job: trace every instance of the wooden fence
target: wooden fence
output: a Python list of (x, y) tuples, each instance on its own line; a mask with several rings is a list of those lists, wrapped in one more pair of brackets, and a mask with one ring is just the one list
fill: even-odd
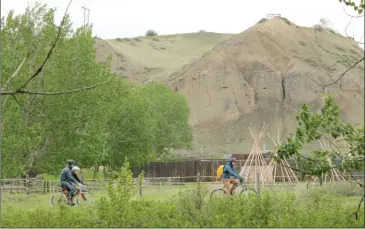
[[(204, 176), (203, 182), (207, 182), (215, 180), (216, 171), (220, 165), (227, 163), (225, 160), (192, 160), (194, 161), (172, 162), (153, 162), (141, 168), (133, 169), (132, 171), (134, 177), (138, 177), (142, 170), (145, 172), (145, 178), (162, 177), (185, 177), (181, 178), (184, 182), (192, 182), (195, 178), (186, 179), (186, 177), (195, 177), (199, 172), (203, 178)], [(236, 168), (241, 168), (246, 162), (246, 160), (236, 160)], [(277, 177), (283, 177), (282, 171), (278, 165), (276, 171)], [(295, 160), (287, 160), (291, 167), (295, 167)], [(268, 164), (271, 159), (269, 158), (265, 158), (266, 164)], [(294, 171), (294, 172), (300, 179), (300, 173)], [(238, 173), (239, 171), (242, 169), (238, 169)]]
[[(40, 193), (46, 194), (55, 192), (60, 189), (60, 184), (59, 180), (42, 180), (34, 178), (29, 179), (1, 179), (1, 192), (14, 193), (24, 193), (32, 195), (37, 193), (42, 194)], [(202, 176), (198, 173), (196, 176), (186, 177), (166, 177), (144, 178), (142, 183), (142, 187), (164, 186), (183, 185), (190, 183), (201, 182), (205, 184), (214, 184), (219, 186), (222, 185), (220, 181), (215, 181), (216, 177), (208, 176)], [(83, 182), (86, 184), (89, 190), (105, 190), (110, 180), (84, 180)], [(260, 184), (256, 176), (256, 180), (251, 181), (247, 184), (251, 186), (255, 185), (257, 189), (260, 186), (270, 186), (274, 184)], [(359, 179), (363, 179), (365, 175), (355, 175), (355, 177)], [(138, 186), (137, 185), (138, 180), (136, 177), (134, 180), (134, 187)], [(292, 184), (294, 183), (282, 182), (278, 182), (275, 184)], [(276, 176), (274, 180), (281, 180), (280, 176)], [(205, 183), (204, 180), (212, 180)]]

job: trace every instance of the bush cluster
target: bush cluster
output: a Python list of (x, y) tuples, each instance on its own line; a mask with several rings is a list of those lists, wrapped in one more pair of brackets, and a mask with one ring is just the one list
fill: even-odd
[(230, 198), (221, 198), (213, 201), (209, 200), (209, 192), (204, 186), (200, 185), (183, 190), (175, 196), (169, 199), (161, 201), (132, 200), (134, 193), (132, 186), (131, 172), (123, 167), (119, 175), (108, 187), (108, 196), (97, 201), (96, 205), (87, 209), (79, 207), (65, 207), (51, 208), (47, 206), (33, 210), (9, 208), (2, 212), (2, 227), (101, 227), (105, 228), (116, 227), (183, 227), (187, 228), (192, 227), (284, 227), (315, 227), (319, 228), (326, 227), (357, 227), (362, 228), (364, 224), (364, 210), (360, 209), (358, 221), (351, 215), (356, 207), (343, 207), (343, 199), (337, 193), (329, 193), (324, 190), (316, 190), (312, 192), (303, 199), (290, 192), (262, 192), (260, 196), (249, 199), (237, 196)]

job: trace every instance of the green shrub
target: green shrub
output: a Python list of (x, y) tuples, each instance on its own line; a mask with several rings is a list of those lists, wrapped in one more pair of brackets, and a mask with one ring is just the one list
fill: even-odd
[(314, 227), (318, 228), (327, 227), (357, 227), (361, 228), (364, 224), (364, 210), (360, 207), (359, 220), (350, 215), (357, 209), (357, 201), (347, 202), (352, 197), (338, 196), (345, 188), (339, 186), (335, 189), (329, 186), (304, 191), (298, 195), (291, 191), (282, 191), (262, 190), (260, 195), (247, 199), (245, 195), (241, 196), (224, 197), (210, 201), (210, 190), (199, 184), (181, 191), (173, 197), (164, 201), (133, 200), (135, 193), (132, 176), (127, 159), (121, 170), (108, 185), (107, 196), (98, 200), (95, 206), (87, 209), (80, 207), (64, 207), (56, 208), (42, 207), (34, 209), (8, 207), (2, 209), (2, 227), (68, 227), (72, 228), (77, 227), (89, 228), (93, 227), (106, 228), (114, 227), (123, 228), (145, 227), (154, 228), (167, 227), (184, 228), (205, 227), (250, 227), (254, 228), (261, 227), (287, 227), (291, 228), (300, 227)]
[(348, 197), (353, 196), (359, 196), (361, 197), (364, 193), (364, 189), (360, 187), (359, 186), (359, 185), (346, 182), (347, 183), (343, 183), (327, 184), (323, 186), (324, 190), (328, 193), (337, 194), (335, 195), (340, 195)]
[(361, 219), (357, 220), (350, 214), (356, 209), (356, 203), (350, 208), (344, 208), (337, 196), (326, 193), (322, 190), (316, 190), (312, 195), (305, 199), (299, 199), (293, 194), (262, 193), (262, 195), (248, 200), (244, 197), (225, 198), (211, 201), (207, 198), (209, 193), (202, 188), (197, 187), (194, 189), (186, 190), (174, 198), (164, 201), (133, 201), (124, 199), (123, 202), (113, 201), (107, 198), (99, 200), (94, 208), (85, 209), (78, 207), (56, 208), (52, 209), (47, 207), (39, 208), (33, 210), (9, 208), (2, 212), (2, 227), (101, 227), (105, 228), (110, 227), (235, 227), (288, 227), (292, 228), (299, 227), (315, 227), (319, 228), (326, 227), (362, 227), (364, 223), (364, 210), (360, 209), (359, 215)]
[(146, 30), (145, 36), (157, 36), (158, 34), (156, 31), (152, 30), (148, 30), (147, 32)]

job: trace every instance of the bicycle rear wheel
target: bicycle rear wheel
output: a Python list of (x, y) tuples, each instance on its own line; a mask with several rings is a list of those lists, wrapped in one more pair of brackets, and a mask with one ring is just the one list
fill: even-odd
[(91, 192), (87, 191), (84, 192), (80, 193), (79, 193), (76, 198), (76, 203), (79, 207), (80, 205), (83, 206), (92, 206), (94, 204), (95, 200), (95, 199)]
[(68, 201), (66, 195), (62, 192), (57, 192), (52, 195), (51, 196), (49, 202), (50, 206), (52, 207), (58, 205), (67, 205), (68, 203)]
[(240, 195), (244, 195), (248, 198), (253, 197), (251, 196), (256, 196), (257, 194), (256, 190), (255, 190), (251, 188), (247, 188), (243, 189), (240, 193)]
[(210, 200), (212, 200), (214, 198), (219, 198), (223, 196), (225, 196), (226, 192), (224, 189), (217, 189), (213, 191), (210, 196)]

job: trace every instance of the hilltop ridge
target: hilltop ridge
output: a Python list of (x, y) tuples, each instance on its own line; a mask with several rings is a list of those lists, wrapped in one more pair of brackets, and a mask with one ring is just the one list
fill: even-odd
[(269, 20), (263, 19), (243, 32), (238, 34), (197, 33), (137, 38), (130, 39), (96, 40), (97, 54), (100, 61), (106, 54), (113, 52), (113, 69), (120, 74), (126, 74), (131, 80), (139, 82), (157, 81), (166, 83), (174, 90), (182, 93), (187, 96), (191, 108), (190, 123), (194, 130), (194, 150), (213, 153), (223, 148), (234, 153), (247, 153), (251, 146), (252, 140), (247, 127), (260, 128), (264, 123), (269, 124), (268, 132), (275, 134), (279, 131), (282, 137), (295, 129), (295, 114), (303, 103), (307, 103), (314, 109), (320, 108), (327, 93), (332, 93), (340, 109), (341, 118), (354, 123), (362, 122), (364, 115), (363, 105), (364, 81), (364, 63), (362, 62), (348, 72), (343, 78), (341, 88), (336, 84), (326, 87), (320, 85), (333, 82), (347, 69), (364, 56), (364, 52), (354, 40), (323, 28), (301, 27), (284, 18), (274, 18)]

